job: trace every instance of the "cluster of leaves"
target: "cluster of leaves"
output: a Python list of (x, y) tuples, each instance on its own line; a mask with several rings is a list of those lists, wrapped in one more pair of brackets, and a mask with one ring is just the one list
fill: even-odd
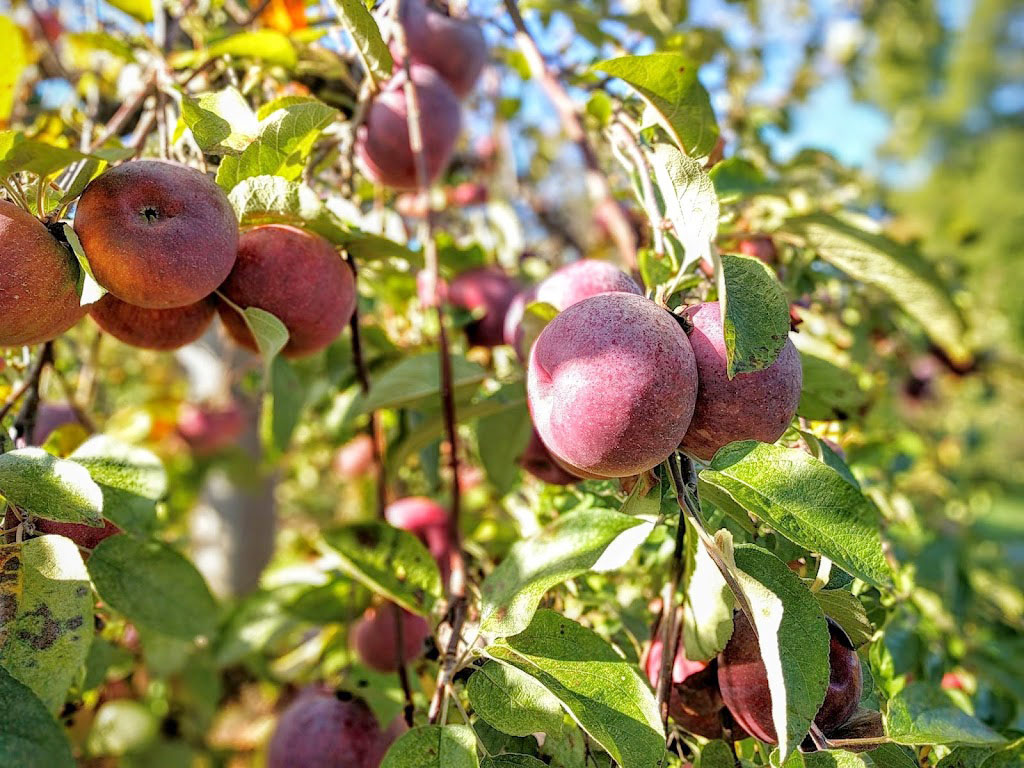
[[(683, 645), (692, 658), (712, 659), (730, 637), (735, 598), (661, 470), (624, 490), (608, 481), (559, 490), (525, 478), (515, 464), (531, 433), (520, 367), (504, 349), (486, 357), (458, 346), (451, 358), (465, 464), (482, 468), (485, 481), (465, 494), (465, 529), (476, 585), (466, 634), (474, 638), (455, 694), (469, 716), (465, 724), (421, 725), (397, 741), (385, 766), (653, 766), (695, 759), (708, 768), (734, 765), (1009, 766), (1022, 759), (1020, 712), (1021, 599), (1009, 565), (972, 562), (954, 606), (943, 603), (944, 558), (980, 541), (993, 553), (981, 521), (960, 540), (926, 538), (931, 489), (915, 488), (904, 463), (923, 455), (887, 388), (899, 364), (882, 347), (936, 350), (956, 368), (972, 362), (970, 332), (945, 280), (912, 243), (895, 241), (873, 220), (843, 207), (842, 185), (857, 180), (827, 158), (806, 155), (784, 168), (751, 147), (707, 169), (720, 131), (696, 70), (718, 47), (707, 29), (682, 44), (670, 4), (619, 17), (578, 4), (558, 9), (598, 49), (611, 41), (604, 21), (627, 23), (668, 53), (607, 59), (577, 76), (577, 86), (615, 78), (586, 103), (588, 128), (606, 143), (650, 235), (637, 256), (646, 289), (670, 307), (715, 298), (723, 303), (731, 375), (760, 370), (774, 361), (790, 327), (790, 301), (799, 300), (804, 387), (798, 422), (777, 445), (734, 443), (698, 474), (703, 522), (754, 615), (773, 696), (778, 748), (709, 741), (675, 731), (668, 749), (656, 700), (638, 665), (654, 618), (649, 607), (669, 576), (677, 526), (684, 526)], [(270, 314), (248, 310), (264, 363), (236, 384), (242, 396), (263, 399), (261, 474), (274, 475), (284, 529), (271, 562), (250, 594), (216, 599), (183, 549), (189, 510), (217, 476), (241, 487), (253, 461), (239, 448), (210, 460), (195, 460), (166, 439), (167, 412), (184, 394), (171, 362), (112, 348), (89, 358), (95, 330), (76, 329), (56, 364), (67, 376), (98, 368), (101, 388), (91, 407), (107, 415), (103, 436), (0, 454), (0, 494), (23, 518), (94, 524), (110, 519), (123, 531), (83, 556), (62, 536), (39, 536), (0, 547), (0, 645), (1, 763), (71, 765), (71, 742), (84, 755), (172, 765), (259, 748), (266, 736), (248, 734), (236, 721), (264, 712), (245, 695), (326, 677), (361, 692), (384, 722), (403, 707), (398, 681), (354, 664), (345, 629), (377, 595), (439, 624), (446, 608), (440, 571), (414, 535), (372, 521), (373, 482), (325, 478), (335, 448), (362, 430), (374, 411), (388, 439), (385, 463), (393, 492), (436, 494), (445, 484), (435, 319), (416, 306), (414, 275), (423, 258), (400, 215), (372, 206), (372, 189), (339, 196), (352, 89), (335, 102), (322, 82), (316, 95), (284, 95), (284, 86), (310, 76), (345, 84), (354, 70), (385, 78), (391, 61), (372, 16), (357, 2), (336, 2), (330, 11), (354, 49), (349, 61), (317, 43), (317, 29), (197, 32), (200, 49), (171, 53), (169, 66), (187, 73), (211, 66), (210, 88), (175, 90), (180, 119), (169, 139), (190, 159), (213, 163), (243, 227), (276, 221), (302, 226), (329, 239), (359, 264), (363, 349), (373, 386), (362, 394), (347, 339), (301, 364), (278, 358), (287, 333)], [(33, 212), (60, 219), (91, 177), (135, 152), (115, 141), (88, 153), (67, 149), (75, 122), (0, 133), (0, 177), (16, 196), (25, 179), (39, 182)], [(827, 617), (839, 623), (858, 647), (866, 682), (861, 713), (880, 712), (884, 736), (873, 730), (862, 751), (798, 752), (824, 696), (828, 677)], [(539, 216), (496, 200), (477, 213), (441, 213), (440, 262), (446, 276), (492, 261), (511, 266)], [(128, 67), (145, 60), (144, 46), (125, 42), (123, 29), (67, 35), (75, 55)], [(733, 253), (736, 239), (750, 232), (769, 232), (779, 248), (774, 265)], [(543, 150), (548, 140), (523, 122), (521, 101), (502, 99), (498, 116)], [(567, 236), (552, 226), (523, 270), (541, 269)], [(420, 661), (413, 694), (421, 724), (436, 664)], [(938, 687), (955, 662), (962, 662), (978, 696)], [(503, 75), (515, 82), (524, 67), (509, 40), (496, 51)], [(84, 304), (94, 298), (85, 255), (78, 248)], [(552, 153), (541, 150), (530, 175), (543, 176)], [(275, 533), (247, 530), (243, 521), (229, 535), (241, 539)], [(2, 18), (0, 34), (22, 41), (19, 28)], [(151, 22), (151, 3), (123, 8)], [(252, 85), (258, 77), (283, 87), (273, 94)], [(84, 741), (74, 725), (77, 709), (89, 727)], [(975, 637), (956, 628), (966, 615)], [(841, 439), (847, 459), (826, 440)]]

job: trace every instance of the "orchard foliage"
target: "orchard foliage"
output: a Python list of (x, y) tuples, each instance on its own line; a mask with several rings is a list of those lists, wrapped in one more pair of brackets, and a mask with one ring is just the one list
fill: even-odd
[[(949, 256), (949, 219), (920, 236), (930, 186), (896, 196), (823, 152), (807, 150), (781, 162), (765, 139), (787, 116), (754, 97), (764, 52), (736, 43), (683, 2), (492, 3), (332, 0), (106, 0), (93, 4), (7, 3), (0, 27), (0, 505), (0, 766), (268, 766), (272, 768), (643, 768), (796, 766), (994, 768), (1024, 763), (1024, 604), (1017, 464), (988, 460), (998, 428), (985, 406), (1019, 377), (1020, 356), (1011, 343), (997, 355), (978, 287), (1002, 269), (968, 238), (972, 261)], [(937, 48), (945, 28), (924, 3), (865, 2), (857, 39), (803, 50), (789, 101), (801, 100), (821, 54), (884, 108), (920, 110), (935, 89), (926, 66), (891, 31), (900, 22)], [(940, 126), (931, 143), (946, 150), (978, 105), (963, 95), (921, 121)], [(732, 17), (758, 29), (768, 5), (728, 2)], [(999, 27), (1001, 4), (979, 2), (973, 32)], [(1020, 152), (1007, 126), (993, 115), (1005, 154)], [(1004, 224), (998, 243), (1021, 244), (1020, 230)], [(871, 92), (864, 71), (885, 75)], [(967, 203), (964, 221), (985, 216)]]

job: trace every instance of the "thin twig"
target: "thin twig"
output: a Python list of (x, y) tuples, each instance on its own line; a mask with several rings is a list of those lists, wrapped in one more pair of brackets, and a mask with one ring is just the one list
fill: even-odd
[(405, 662), (404, 622), (402, 609), (397, 604), (391, 603), (395, 625), (396, 649), (396, 658), (397, 670), (405, 702), (403, 711), (406, 723), (411, 729), (413, 726), (413, 718), (415, 707), (407, 669)]
[[(658, 682), (657, 699), (666, 731), (668, 727), (669, 711), (672, 679), (672, 670), (677, 649), (678, 634), (675, 630), (675, 598), (681, 585), (684, 568), (685, 540), (685, 521), (681, 516), (678, 522), (675, 543), (669, 581), (663, 597), (661, 634), (662, 652), (660, 675)], [(673, 471), (672, 467), (666, 465), (666, 471), (671, 475)]]
[(40, 398), (39, 392), (42, 375), (47, 365), (53, 362), (53, 341), (48, 341), (43, 345), (35, 362), (28, 373), (27, 381), (28, 385), (22, 406), (14, 422), (13, 428), (16, 447), (25, 447), (35, 427)]
[(90, 152), (102, 147), (109, 139), (118, 134), (125, 124), (142, 106), (146, 99), (152, 92), (156, 85), (157, 77), (154, 71), (145, 81), (142, 88), (129, 100), (122, 104), (104, 127), (99, 136), (94, 139), (89, 148)]
[(550, 69), (536, 43), (526, 26), (515, 0), (504, 0), (505, 6), (516, 28), (515, 39), (528, 64), (533, 77), (554, 105), (566, 134), (580, 149), (586, 170), (585, 178), (592, 200), (605, 207), (603, 212), (609, 217), (608, 227), (625, 266), (630, 270), (636, 270), (636, 238), (631, 224), (618, 200), (614, 197), (608, 178), (601, 169), (597, 154), (586, 133), (575, 104), (555, 73)]

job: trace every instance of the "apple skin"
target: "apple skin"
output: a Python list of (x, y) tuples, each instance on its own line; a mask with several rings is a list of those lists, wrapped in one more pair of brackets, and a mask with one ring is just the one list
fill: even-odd
[(648, 470), (665, 460), (674, 451), (689, 426), (697, 391), (697, 371), (692, 350), (682, 327), (670, 313), (643, 297), (628, 293), (603, 293), (574, 304), (552, 320), (540, 334), (530, 353), (527, 381), (528, 402), (534, 425), (549, 452), (574, 474), (610, 478), (635, 475)]
[[(734, 617), (734, 632), (727, 646), (718, 656), (718, 681), (725, 704), (738, 724), (753, 736), (767, 743), (777, 743), (777, 738), (772, 718), (772, 707), (766, 669), (761, 658), (758, 642), (750, 623), (744, 614), (738, 612)], [(830, 636), (829, 662), (830, 676), (828, 689), (814, 721), (826, 736), (844, 724), (855, 712), (861, 696), (863, 683), (860, 662), (847, 635), (833, 620), (827, 619)]]
[(546, 483), (556, 485), (570, 485), (578, 482), (583, 479), (573, 474), (557, 462), (534, 429), (531, 434), (530, 440), (519, 461), (520, 466), (530, 474)]
[[(356, 307), (356, 287), (352, 270), (326, 238), (291, 226), (274, 224), (256, 227), (244, 233), (240, 239), (237, 263), (220, 290), (232, 302), (243, 309), (256, 307), (275, 315), (289, 331), (289, 339), (283, 351), (285, 357), (296, 358), (314, 354), (332, 343), (348, 324)], [(222, 321), (230, 336), (243, 347), (256, 351), (255, 339), (239, 312), (223, 301), (218, 307)]]
[(369, 758), (377, 753), (382, 734), (375, 716), (363, 701), (346, 693), (332, 691), (324, 685), (306, 687), (280, 716), (268, 747), (267, 768), (370, 768)]
[(738, 248), (741, 254), (754, 257), (769, 265), (776, 263), (777, 259), (777, 250), (771, 237), (765, 236), (754, 236), (756, 237), (745, 238), (739, 241)]
[(447, 292), (448, 300), (455, 306), (470, 310), (483, 310), (483, 315), (465, 328), (467, 337), (471, 344), (477, 346), (494, 347), (503, 343), (503, 327), (507, 311), (519, 289), (518, 283), (497, 267), (482, 267), (469, 270), (458, 275), (450, 282)]
[(116, 297), (135, 306), (152, 309), (165, 309), (195, 304), (213, 293), (229, 274), (236, 258), (239, 235), (237, 218), (223, 190), (207, 175), (183, 165), (155, 160), (137, 160), (110, 169), (89, 183), (77, 204), (74, 226), (98, 282)]
[(199, 339), (212, 322), (216, 312), (216, 302), (210, 297), (193, 304), (169, 309), (148, 309), (131, 305), (108, 293), (99, 301), (89, 307), (90, 315), (95, 323), (108, 334), (131, 346), (160, 351), (175, 350)]
[[(431, 67), (445, 80), (457, 97), (463, 98), (473, 90), (487, 61), (488, 53), (486, 41), (478, 24), (469, 20), (449, 17), (428, 7), (422, 0), (407, 0), (402, 6), (401, 20), (411, 63)], [(402, 57), (395, 55), (396, 62)], [(399, 52), (393, 48), (394, 55)]]
[[(376, 608), (372, 607), (367, 610), (352, 629), (352, 641), (354, 649), (364, 665), (381, 672), (392, 672), (397, 670), (398, 666), (394, 604), (388, 603)], [(402, 622), (403, 636), (402, 661), (407, 663), (416, 659), (422, 654), (425, 640), (431, 635), (431, 629), (426, 620), (399, 607)]]
[(369, 435), (364, 433), (356, 436), (339, 448), (334, 458), (333, 467), (336, 474), (340, 479), (351, 480), (367, 474), (373, 469), (373, 463), (374, 451), (373, 440)]
[[(672, 668), (672, 681), (669, 700), (669, 713), (678, 725), (690, 733), (713, 739), (722, 736), (722, 712), (724, 705), (718, 686), (717, 675), (717, 661), (693, 661), (686, 658), (681, 636)], [(657, 690), (660, 678), (663, 648), (660, 632), (656, 630), (646, 659), (645, 671), (653, 688)]]
[(688, 308), (683, 315), (694, 325), (688, 337), (697, 363), (699, 386), (693, 419), (680, 446), (684, 452), (704, 461), (710, 461), (718, 450), (729, 443), (742, 440), (757, 440), (772, 444), (786, 431), (796, 412), (802, 389), (802, 370), (799, 352), (789, 338), (773, 365), (762, 371), (738, 374), (731, 381), (727, 375), (727, 358), (719, 302), (708, 302)]
[(0, 199), (0, 306), (4, 315), (0, 327), (0, 347), (14, 347), (52, 340), (73, 326), (86, 314), (87, 308), (81, 306), (76, 287), (79, 269), (73, 254), (51, 234), (39, 220), (12, 203)]
[[(387, 83), (371, 104), (364, 124), (357, 133), (356, 152), (364, 173), (372, 181), (400, 191), (410, 191), (418, 188), (418, 182), (415, 157), (410, 145), (406, 99), (404, 90), (405, 74), (401, 71)], [(412, 65), (411, 70), (412, 81), (419, 99), (427, 181), (431, 185), (439, 178), (450, 162), (461, 127), (461, 109), (457, 96), (435, 70), (421, 65)]]
[(193, 453), (199, 456), (210, 456), (238, 442), (246, 427), (246, 414), (238, 404), (233, 403), (220, 407), (183, 403), (179, 410), (176, 428), (178, 434), (189, 446)]

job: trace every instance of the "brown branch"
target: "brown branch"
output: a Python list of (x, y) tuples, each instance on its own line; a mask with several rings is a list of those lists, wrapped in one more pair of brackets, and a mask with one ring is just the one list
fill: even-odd
[(157, 76), (155, 72), (148, 77), (141, 89), (130, 100), (123, 103), (117, 110), (105, 126), (101, 134), (92, 143), (89, 148), (90, 152), (99, 148), (120, 131), (128, 120), (141, 108), (145, 100), (152, 92), (156, 85)]
[(391, 603), (395, 625), (396, 645), (396, 658), (397, 670), (405, 702), (403, 710), (404, 718), (408, 727), (412, 728), (414, 723), (413, 718), (415, 707), (408, 673), (405, 662), (404, 626), (402, 610), (397, 604)]
[(635, 271), (637, 265), (635, 234), (622, 206), (614, 196), (608, 178), (602, 170), (596, 152), (585, 131), (575, 104), (555, 73), (550, 69), (536, 43), (526, 26), (515, 0), (504, 0), (505, 6), (516, 28), (515, 38), (534, 78), (553, 104), (558, 114), (565, 133), (579, 148), (586, 169), (585, 180), (592, 199), (599, 205), (603, 205), (610, 220), (608, 226), (623, 263), (629, 270)]
[[(40, 399), (39, 389), (42, 375), (47, 365), (53, 362), (53, 341), (48, 341), (43, 345), (35, 362), (28, 372), (24, 401), (13, 425), (16, 447), (24, 447), (30, 438), (35, 426)], [(0, 417), (6, 414), (6, 410)]]

